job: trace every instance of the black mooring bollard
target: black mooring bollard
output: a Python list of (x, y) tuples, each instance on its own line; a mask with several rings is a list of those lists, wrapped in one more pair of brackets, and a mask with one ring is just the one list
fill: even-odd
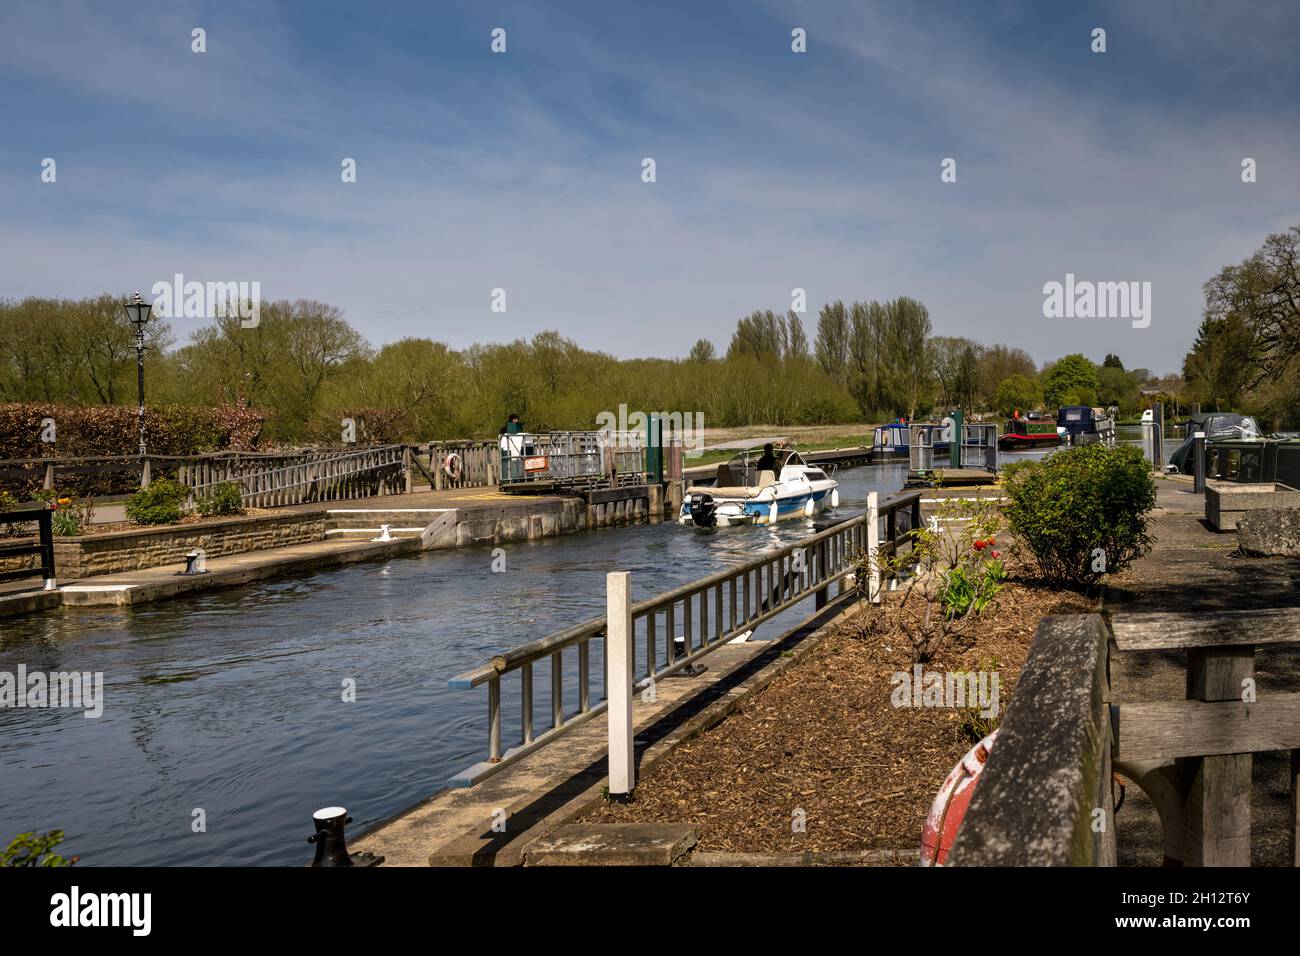
[(315, 844), (316, 850), (311, 867), (377, 866), (385, 859), (368, 851), (352, 854), (347, 851), (345, 836), (345, 826), (352, 821), (344, 807), (328, 807), (317, 811), (313, 815), (316, 832), (307, 842)]

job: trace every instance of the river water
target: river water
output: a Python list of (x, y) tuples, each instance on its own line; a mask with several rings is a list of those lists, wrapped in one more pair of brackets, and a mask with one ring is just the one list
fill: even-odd
[[(806, 536), (812, 523), (796, 519), (773, 526), (703, 530), (667, 523), (608, 530), (504, 546), (506, 571), (493, 574), (491, 548), (431, 552), (129, 608), (57, 611), (0, 622), (0, 672), (102, 671), (105, 709), (97, 720), (67, 709), (0, 709), (0, 841), (29, 830), (64, 829), (63, 853), (81, 855), (84, 865), (297, 865), (309, 858), (310, 814), (324, 805), (346, 805), (355, 819), (353, 833), (418, 802), (486, 755), (486, 690), (450, 690), (448, 678), (485, 662), (495, 653), (603, 613), (605, 572), (616, 569), (632, 571), (634, 600), (647, 597)], [(841, 470), (841, 516), (862, 509), (869, 491), (891, 492), (903, 486), (905, 465), (883, 465)], [(761, 627), (755, 638), (770, 638), (812, 611), (810, 600)], [(537, 727), (546, 727), (548, 675), (543, 665), (535, 675)], [(503, 732), (507, 747), (517, 740), (517, 713)], [(346, 681), (355, 681), (355, 701), (343, 701)], [(517, 712), (517, 698), (507, 685), (502, 698)]]
[[(607, 530), (504, 546), (506, 571), (493, 574), (491, 548), (431, 552), (129, 608), (57, 611), (0, 622), (0, 672), (102, 671), (105, 709), (97, 720), (67, 709), (0, 709), (0, 840), (28, 830), (64, 829), (63, 853), (81, 855), (84, 865), (300, 864), (309, 858), (310, 814), (324, 805), (344, 805), (356, 819), (353, 832), (424, 799), (486, 754), (486, 690), (449, 690), (448, 679), (513, 646), (603, 613), (605, 573), (616, 568), (632, 572), (634, 598), (644, 598), (810, 534), (811, 523), (795, 519), (770, 527), (701, 530), (668, 523)], [(900, 489), (906, 468), (894, 464), (841, 471), (841, 515), (861, 509), (868, 492)], [(544, 667), (536, 674), (538, 727), (546, 726), (548, 675)], [(770, 638), (811, 608), (807, 601), (755, 635)], [(355, 681), (355, 702), (342, 700), (347, 679)], [(506, 705), (517, 710), (517, 699), (505, 690)], [(200, 811), (207, 831), (195, 832)]]

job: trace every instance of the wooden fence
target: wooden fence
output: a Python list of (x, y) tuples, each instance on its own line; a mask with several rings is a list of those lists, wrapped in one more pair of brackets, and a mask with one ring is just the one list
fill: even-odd
[[(1114, 615), (1109, 632), (1100, 615), (1049, 616), (1041, 622), (1013, 698), (948, 859), (948, 865), (1109, 866), (1116, 861), (1111, 770), (1141, 786), (1159, 812), (1166, 864), (1196, 866), (1250, 866), (1252, 754), (1271, 751), (1289, 752), (1290, 779), (1289, 850), (1293, 865), (1300, 863), (1300, 693), (1254, 694), (1255, 647), (1300, 642), (1300, 607), (1210, 614), (1151, 613)], [(1109, 655), (1112, 638), (1119, 651), (1181, 650), (1187, 653), (1186, 699), (1114, 704), (1109, 690)]]

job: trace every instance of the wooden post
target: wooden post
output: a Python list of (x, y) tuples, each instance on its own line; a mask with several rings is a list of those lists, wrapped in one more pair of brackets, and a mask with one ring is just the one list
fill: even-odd
[(879, 498), (878, 492), (873, 491), (868, 493), (866, 536), (866, 551), (868, 562), (869, 587), (868, 592), (871, 603), (880, 604), (880, 590), (881, 578), (879, 558), (880, 533)]
[(607, 667), (609, 791), (611, 795), (630, 795), (635, 785), (633, 715), (634, 659), (629, 572), (609, 572), (607, 576)]
[(402, 451), (402, 463), (404, 478), (404, 493), (409, 495), (413, 493), (414, 479), (412, 469), (412, 451), (410, 445), (404, 445)]
[[(826, 540), (821, 540), (816, 546), (815, 556), (816, 566), (816, 581), (824, 581), (827, 575), (828, 561), (828, 550)], [(815, 609), (820, 610), (829, 602), (829, 589), (827, 585), (815, 590)]]
[[(1185, 864), (1189, 866), (1250, 866), (1250, 809), (1252, 756), (1248, 752), (1187, 759), (1181, 763), (1188, 791), (1184, 814), (1185, 838)], [(1202, 701), (1238, 701), (1242, 699), (1243, 681), (1254, 674), (1254, 646), (1221, 646), (1187, 649), (1187, 698)]]
[(44, 490), (53, 490), (55, 486), (55, 465), (53, 461), (46, 461), (43, 485)]

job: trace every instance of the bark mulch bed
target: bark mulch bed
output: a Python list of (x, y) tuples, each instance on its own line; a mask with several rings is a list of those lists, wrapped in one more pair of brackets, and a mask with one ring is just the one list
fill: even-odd
[[(951, 768), (988, 728), (972, 723), (973, 712), (935, 707), (896, 708), (891, 704), (892, 674), (913, 668), (911, 645), (898, 624), (899, 614), (914, 614), (917, 608), (897, 606), (901, 592), (887, 592), (880, 607), (856, 611), (805, 660), (790, 668), (716, 727), (667, 755), (637, 788), (629, 804), (606, 803), (588, 817), (594, 822), (688, 822), (700, 825), (699, 851), (758, 852), (888, 850), (916, 850), (931, 803)], [(1096, 603), (1078, 594), (1051, 591), (1012, 580), (998, 596), (997, 604), (948, 641), (924, 667), (926, 671), (997, 671), (1001, 709), (1004, 713), (1039, 619), (1046, 614), (1085, 613)], [(793, 820), (801, 809), (807, 832), (794, 832)]]

